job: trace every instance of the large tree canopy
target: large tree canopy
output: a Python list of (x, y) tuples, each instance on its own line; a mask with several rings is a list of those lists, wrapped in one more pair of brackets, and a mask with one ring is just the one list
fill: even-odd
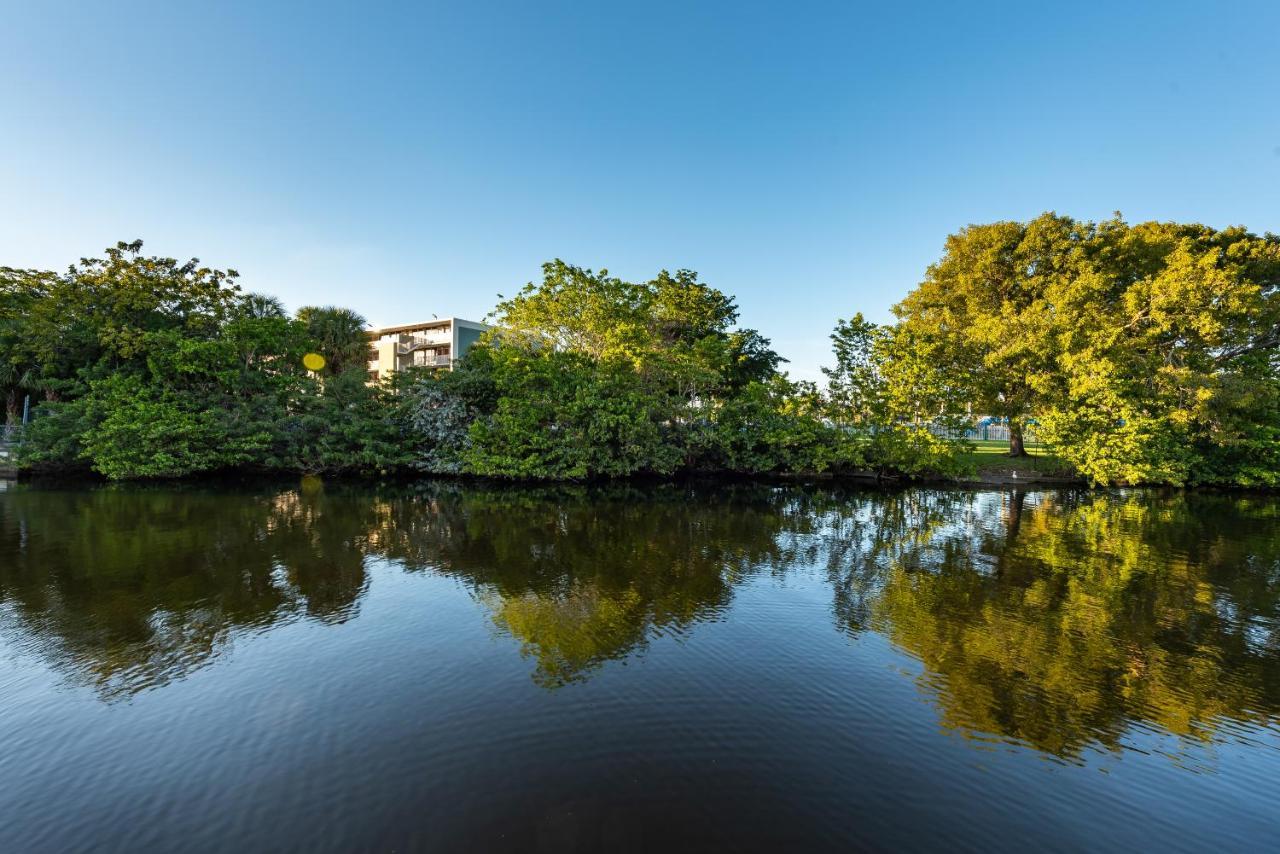
[(783, 360), (769, 346), (769, 341), (753, 329), (734, 329), (739, 313), (733, 298), (699, 281), (696, 273), (682, 269), (673, 274), (663, 270), (649, 282), (631, 283), (610, 275), (606, 269), (596, 272), (557, 260), (543, 265), (543, 281), (527, 284), (516, 296), (500, 301), (493, 314), (505, 340), (583, 354), (595, 359), (630, 361), (639, 372), (666, 374), (690, 394), (709, 391), (702, 383), (721, 381), (740, 384), (768, 379)]
[[(840, 435), (820, 422), (818, 407), (799, 405), (802, 389), (777, 373), (782, 359), (756, 330), (734, 328), (739, 313), (732, 297), (701, 282), (693, 271), (661, 272), (649, 282), (635, 283), (556, 260), (543, 266), (543, 278), (496, 306), (494, 333), (450, 375), (423, 377), (408, 389), (413, 423), (424, 428), (428, 470), (465, 471), (497, 476), (578, 478), (707, 469), (743, 471), (800, 470), (850, 465), (854, 458), (839, 453)], [(447, 424), (453, 436), (439, 432)]]
[[(344, 308), (305, 311), (306, 321), (289, 319), (275, 299), (240, 294), (234, 271), (204, 267), (197, 261), (143, 256), (141, 242), (117, 244), (100, 259), (84, 259), (62, 274), (0, 269), (0, 355), (12, 407), (14, 389), (37, 395), (41, 402), (21, 450), (27, 466), (64, 469), (85, 466), (109, 478), (176, 477), (233, 467), (319, 471), (376, 471), (408, 461), (409, 453), (396, 442), (401, 437), (388, 391), (364, 383), (364, 319)], [(303, 370), (302, 356), (315, 349), (330, 357), (329, 375), (322, 381)]]
[(1203, 226), (1154, 223), (1131, 226), (1115, 219), (1090, 230), (1088, 271), (1077, 280), (1057, 319), (1057, 385), (1041, 416), (1042, 430), (1081, 471), (1100, 481), (1280, 483), (1280, 236), (1257, 236), (1241, 228), (1217, 230)]
[(914, 339), (914, 348), (928, 348), (933, 363), (963, 388), (968, 403), (977, 412), (1009, 419), (1013, 455), (1023, 454), (1022, 435), (1026, 420), (1042, 406), (1051, 390), (1055, 362), (1054, 329), (1056, 309), (1081, 270), (1081, 244), (1088, 231), (1068, 218), (1046, 214), (1028, 223), (1007, 222), (970, 226), (947, 239), (943, 258), (928, 268), (923, 282), (893, 309), (899, 320), (899, 334)]
[[(899, 323), (882, 333), (874, 370), (897, 394), (939, 403), (939, 414), (989, 415), (1009, 419), (1013, 453), (1020, 453), (1023, 427), (1034, 420), (1037, 433), (1082, 474), (1098, 482), (1220, 482), (1276, 485), (1280, 478), (1280, 237), (1173, 223), (1128, 224), (1118, 218), (1097, 225), (1047, 213), (1027, 223), (1005, 222), (967, 227), (948, 239), (942, 259), (930, 266), (922, 283), (894, 308)], [(837, 328), (838, 339), (859, 333), (854, 322)], [(838, 375), (844, 361), (837, 339)]]

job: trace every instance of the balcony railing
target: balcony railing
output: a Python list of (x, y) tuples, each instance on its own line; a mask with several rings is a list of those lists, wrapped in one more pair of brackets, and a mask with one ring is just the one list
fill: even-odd
[(413, 359), (409, 362), (408, 366), (415, 367), (447, 367), (451, 365), (451, 357), (447, 354), (431, 354), (418, 351), (413, 354)]
[(401, 355), (405, 355), (417, 350), (451, 344), (451, 336), (413, 336), (407, 341), (402, 341), (397, 343), (397, 353)]

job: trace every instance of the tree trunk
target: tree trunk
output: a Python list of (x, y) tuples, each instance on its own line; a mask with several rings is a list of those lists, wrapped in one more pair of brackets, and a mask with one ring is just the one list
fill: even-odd
[(1010, 551), (1014, 546), (1020, 530), (1025, 503), (1026, 493), (1020, 489), (1015, 489), (1008, 492), (1006, 508), (1006, 529), (1003, 547), (998, 550), (996, 557), (995, 576), (1004, 577), (1006, 568), (1011, 567), (1015, 569), (1021, 564), (1015, 562), (1010, 564)]
[(1023, 457), (1027, 456), (1024, 443), (1024, 429), (1021, 420), (1010, 419), (1009, 426), (1009, 440), (1010, 446), (1009, 457)]
[(1006, 539), (1006, 547), (1012, 545), (1019, 532), (1022, 520), (1026, 494), (1023, 490), (1017, 489), (1010, 492), (1008, 497)]
[(6, 413), (5, 424), (14, 424), (18, 423), (21, 417), (21, 412), (19, 400), (18, 388), (10, 388), (7, 395), (6, 402)]

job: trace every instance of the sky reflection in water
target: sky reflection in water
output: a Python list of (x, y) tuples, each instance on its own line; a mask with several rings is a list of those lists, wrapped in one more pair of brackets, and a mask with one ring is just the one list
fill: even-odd
[[(77, 723), (121, 728), (113, 744), (141, 737), (148, 708), (173, 705), (198, 726), (156, 739), (173, 757), (252, 745), (279, 768), (306, 765), (303, 729), (422, 786), (424, 777), (464, 763), (482, 778), (473, 797), (500, 779), (592, 791), (565, 822), (513, 789), (508, 810), (481, 799), (430, 829), (410, 818), (344, 822), (347, 844), (468, 843), (556, 848), (606, 843), (610, 826), (649, 827), (650, 843), (694, 848), (699, 820), (664, 801), (671, 836), (655, 840), (645, 799), (592, 764), (629, 768), (633, 782), (674, 777), (695, 789), (738, 766), (733, 779), (761, 797), (771, 768), (790, 781), (787, 794), (772, 793), (799, 838), (817, 844), (925, 842), (863, 821), (855, 832), (839, 797), (861, 786), (843, 759), (880, 769), (885, 790), (895, 778), (873, 741), (924, 755), (947, 792), (964, 791), (960, 764), (984, 761), (1016, 789), (1025, 770), (998, 756), (1007, 749), (1083, 769), (1133, 767), (1154, 789), (1182, 777), (1224, 777), (1222, 794), (1258, 824), (1236, 822), (1242, 843), (1251, 841), (1276, 818), (1251, 812), (1238, 794), (1280, 771), (1280, 499), (1227, 493), (878, 491), (769, 485), (497, 488), (449, 483), (385, 489), (304, 481), (299, 486), (55, 488), (20, 486), (0, 493), (0, 677), (12, 702), (48, 723), (0, 729), (0, 766), (12, 773)], [(270, 842), (250, 809), (216, 797), (209, 808), (237, 814), (241, 824), (212, 823), (208, 842)], [(1002, 827), (1006, 840), (1045, 830), (1044, 815), (991, 815), (948, 839)], [(73, 748), (0, 807), (54, 788), (82, 760)], [(102, 829), (70, 824), (48, 807), (26, 813), (51, 843)], [(256, 697), (253, 714), (284, 722), (271, 737), (219, 707)], [(326, 797), (299, 790), (271, 805), (298, 818)], [(181, 825), (137, 807), (160, 845)], [(401, 766), (428, 731), (443, 756)], [(420, 802), (413, 789), (383, 792), (379, 807)], [(737, 825), (741, 839), (764, 843), (776, 827)], [(930, 803), (936, 825), (965, 804)], [(802, 780), (827, 774), (829, 786), (807, 795)], [(473, 742), (473, 729), (494, 725), (489, 741)]]

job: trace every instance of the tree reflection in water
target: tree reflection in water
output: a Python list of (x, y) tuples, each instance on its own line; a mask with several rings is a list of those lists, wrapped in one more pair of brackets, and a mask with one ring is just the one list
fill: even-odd
[(762, 567), (784, 565), (788, 557), (780, 535), (787, 523), (774, 491), (748, 485), (705, 491), (668, 486), (640, 489), (626, 486), (495, 489), (451, 486), (426, 491), (433, 513), (421, 513), (412, 502), (395, 502), (391, 527), (397, 534), (385, 554), (412, 566), (426, 565), (466, 581), (491, 611), (496, 625), (520, 641), (525, 652), (537, 660), (535, 679), (547, 688), (582, 679), (604, 662), (636, 652), (654, 633), (679, 632), (726, 609), (735, 584)]
[(96, 687), (107, 698), (118, 697), (163, 684), (207, 663), (225, 648), (235, 630), (259, 630), (298, 616), (338, 623), (353, 615), (366, 582), (364, 565), (373, 518), (370, 501), (330, 500), (318, 485), (250, 494), (192, 489), (117, 487), (89, 489), (11, 488), (0, 503), (0, 622), (22, 647), (50, 657), (57, 668)]
[[(934, 492), (902, 494), (887, 504), (871, 503), (869, 531), (850, 526), (838, 536), (830, 568), (838, 619), (852, 631), (876, 630), (923, 663), (922, 686), (936, 701), (945, 724), (972, 735), (1014, 739), (1058, 756), (1073, 756), (1092, 743), (1117, 750), (1131, 722), (1140, 721), (1177, 735), (1204, 741), (1232, 722), (1274, 723), (1280, 704), (1280, 506), (1273, 498), (1150, 493), (993, 493)], [(828, 510), (834, 519), (845, 520), (845, 509)]]
[(0, 625), (17, 645), (44, 655), (63, 671), (113, 699), (178, 678), (216, 657), (238, 634), (298, 619), (339, 622), (353, 617), (368, 583), (365, 563), (373, 557), (460, 580), (534, 662), (534, 679), (548, 689), (590, 678), (604, 663), (637, 654), (658, 634), (683, 633), (726, 612), (741, 581), (762, 573), (819, 572), (831, 586), (835, 623), (849, 633), (879, 632), (924, 665), (920, 683), (946, 725), (975, 737), (1009, 739), (1067, 758), (1094, 744), (1116, 750), (1135, 721), (1193, 740), (1209, 739), (1239, 723), (1274, 723), (1280, 710), (1280, 500), (1257, 496), (1142, 492), (983, 492), (912, 490), (892, 493), (754, 484), (520, 488), (442, 483), (383, 490), (308, 482), (282, 489), (15, 488), (0, 496)]

